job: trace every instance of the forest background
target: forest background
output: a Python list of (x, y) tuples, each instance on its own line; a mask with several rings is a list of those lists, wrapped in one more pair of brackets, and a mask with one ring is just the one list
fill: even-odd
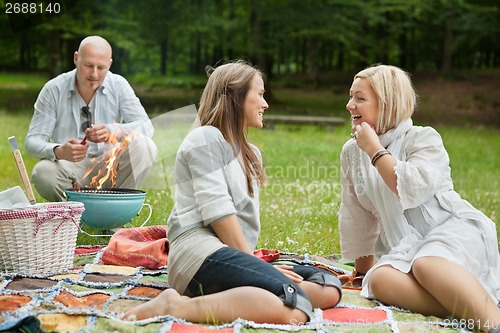
[(410, 71), (426, 69), (448, 71), (459, 68), (470, 69), (500, 67), (500, 47), (499, 2), (494, 0), (315, 0), (153, 0), (131, 1), (124, 0), (86, 1), (73, 0), (13, 1), (4, 0), (0, 22), (1, 34), (0, 69), (29, 71), (46, 71), (52, 77), (73, 67), (71, 56), (83, 36), (95, 34), (106, 36), (114, 47), (113, 71), (127, 75), (140, 73), (154, 75), (199, 74), (206, 64), (215, 64), (222, 59), (247, 58), (262, 69), (271, 77), (281, 74), (306, 73), (314, 83), (324, 71), (340, 71), (358, 69), (376, 61), (396, 65)]
[[(347, 123), (331, 133), (318, 128), (286, 126), (254, 135), (255, 142), (267, 149), (271, 186), (281, 182), (295, 191), (278, 197), (271, 191), (263, 193), (263, 236), (260, 245), (299, 252), (329, 253), (338, 251), (336, 223), (339, 197), (337, 187), (325, 196), (324, 188), (309, 187), (324, 177), (338, 185), (338, 173), (314, 174), (314, 170), (331, 170), (338, 167), (338, 154), (350, 131), (348, 115), (345, 106), (353, 74), (371, 64), (382, 63), (400, 66), (411, 74), (420, 97), (420, 106), (414, 117), (415, 123), (438, 127), (448, 147), (456, 186), (462, 195), (496, 221), (500, 197), (498, 170), (500, 142), (500, 3), (494, 0), (161, 0), (98, 0), (0, 1), (0, 113), (2, 136), (7, 137), (13, 131), (22, 145), (37, 94), (47, 80), (74, 67), (73, 54), (84, 36), (101, 34), (113, 47), (113, 72), (123, 75), (129, 80), (152, 118), (173, 109), (197, 103), (206, 80), (205, 65), (216, 65), (232, 59), (247, 59), (267, 74), (266, 98), (271, 106), (269, 114), (317, 115), (343, 117)], [(0, 190), (15, 185), (19, 177), (6, 156), (10, 151), (6, 139), (1, 142)], [(163, 223), (173, 202), (150, 190), (147, 198), (156, 205), (152, 223)], [(307, 176), (282, 175), (289, 167), (309, 169)], [(332, 247), (323, 246), (325, 239), (337, 244)], [(25, 156), (28, 169), (36, 162)]]

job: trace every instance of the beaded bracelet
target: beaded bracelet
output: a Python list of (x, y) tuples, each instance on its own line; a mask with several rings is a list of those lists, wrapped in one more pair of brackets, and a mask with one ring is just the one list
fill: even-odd
[(387, 149), (383, 149), (376, 152), (371, 159), (371, 162), (374, 167), (376, 162), (381, 156), (387, 155), (387, 154), (391, 155), (391, 154)]

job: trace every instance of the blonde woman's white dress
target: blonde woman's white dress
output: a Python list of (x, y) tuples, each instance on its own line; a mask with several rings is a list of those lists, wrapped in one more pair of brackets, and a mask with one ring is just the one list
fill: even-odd
[(477, 277), (496, 303), (500, 302), (500, 265), (497, 236), (495, 223), (465, 200), (454, 191), (449, 164), (449, 158), (440, 136), (433, 128), (414, 126), (411, 120), (407, 120), (394, 129), (380, 136), (381, 142), (397, 160), (394, 170), (397, 176), (398, 197), (385, 184), (377, 171), (371, 164), (370, 158), (359, 148), (354, 140), (350, 140), (344, 145), (341, 155), (341, 168), (342, 202), (339, 214), (339, 223), (342, 256), (347, 259), (354, 259), (373, 254), (378, 263), (365, 275), (361, 294), (366, 297), (373, 298), (368, 284), (372, 270), (382, 265), (390, 265), (407, 274), (411, 269), (412, 263), (418, 258), (428, 256), (438, 256), (463, 266)]

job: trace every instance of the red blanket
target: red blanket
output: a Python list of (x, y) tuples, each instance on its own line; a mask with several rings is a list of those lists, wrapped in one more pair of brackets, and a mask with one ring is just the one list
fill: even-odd
[(168, 254), (169, 250), (169, 242), (166, 236), (167, 226), (147, 226), (149, 227), (131, 228), (123, 228), (116, 232), (111, 238), (107, 247), (104, 251), (102, 257), (102, 262), (111, 265), (136, 267), (141, 266), (151, 269), (155, 269), (167, 265)]

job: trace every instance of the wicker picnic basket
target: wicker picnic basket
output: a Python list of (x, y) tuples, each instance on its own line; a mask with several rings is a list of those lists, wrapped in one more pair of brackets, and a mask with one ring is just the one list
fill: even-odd
[(38, 274), (59, 272), (72, 267), (77, 236), (79, 231), (80, 218), (84, 210), (83, 202), (61, 202), (59, 203), (41, 203), (31, 207), (0, 210), (0, 272), (11, 273), (33, 273)]

